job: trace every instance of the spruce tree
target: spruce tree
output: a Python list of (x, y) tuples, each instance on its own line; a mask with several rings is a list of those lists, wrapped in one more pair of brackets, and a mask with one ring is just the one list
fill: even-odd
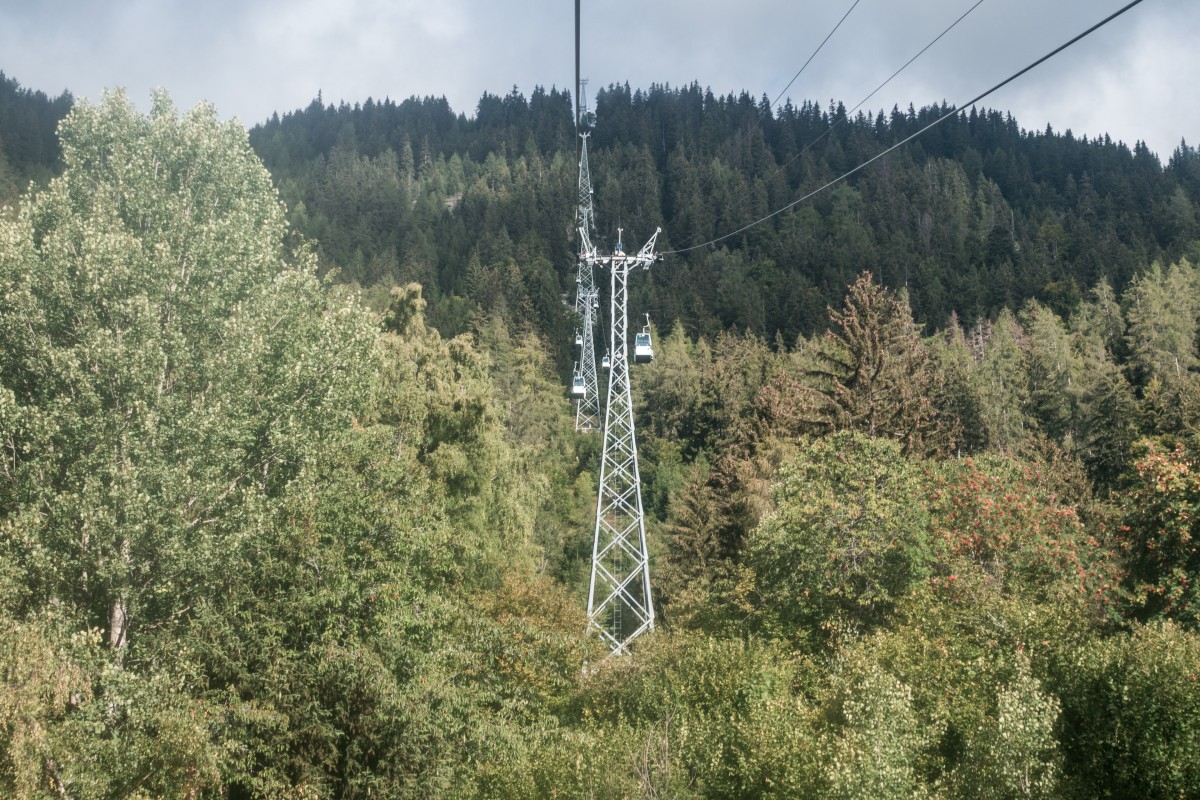
[(863, 272), (851, 287), (841, 311), (830, 310), (831, 329), (822, 337), (818, 352), (819, 366), (808, 374), (819, 402), (811, 423), (817, 430), (857, 430), (873, 437), (897, 440), (907, 453), (935, 450), (948, 444), (948, 431), (941, 426), (932, 398), (939, 392), (940, 377), (913, 321), (907, 299), (876, 285), (870, 272)]

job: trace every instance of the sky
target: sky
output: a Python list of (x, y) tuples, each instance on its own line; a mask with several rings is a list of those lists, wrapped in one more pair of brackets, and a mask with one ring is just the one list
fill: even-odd
[[(0, 0), (0, 72), (30, 89), (97, 101), (105, 90), (122, 86), (137, 105), (148, 110), (152, 90), (164, 87), (180, 109), (205, 101), (248, 126), (308, 105), (319, 93), (329, 103), (444, 95), (454, 110), (472, 116), (482, 93), (530, 92), (537, 86), (571, 89), (574, 81), (574, 0), (340, 0)], [(626, 82), (633, 88), (697, 83), (719, 95), (748, 91), (757, 98), (844, 102), (851, 109), (976, 2), (974, 0), (686, 0), (582, 0), (582, 71), (592, 95), (599, 87)], [(1071, 130), (1076, 136), (1110, 135), (1131, 145), (1141, 139), (1165, 161), (1182, 140), (1200, 144), (1200, 105), (1195, 99), (1200, 72), (1200, 4), (1192, 0), (1146, 0), (1126, 14), (983, 101), (981, 105), (1011, 112), (1023, 129)], [(938, 103), (963, 104), (1125, 5), (1128, 0), (984, 0), (962, 22), (862, 107), (870, 112)], [(788, 84), (850, 7), (854, 9), (794, 83)]]

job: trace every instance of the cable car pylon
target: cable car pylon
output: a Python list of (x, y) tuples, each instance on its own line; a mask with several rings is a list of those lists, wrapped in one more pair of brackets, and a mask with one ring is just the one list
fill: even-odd
[(589, 432), (599, 430), (601, 423), (601, 411), (593, 333), (595, 329), (595, 288), (585, 291), (581, 289), (580, 294), (583, 298), (583, 325), (580, 337), (580, 356), (575, 377), (576, 385), (573, 389), (571, 396), (577, 400), (575, 427), (577, 431)]
[(586, 110), (586, 102), (580, 102), (580, 152), (576, 223), (580, 231), (580, 252), (577, 264), (575, 312), (582, 318), (582, 328), (577, 337), (577, 345), (581, 348), (578, 373), (582, 376), (584, 388), (582, 396), (572, 394), (577, 398), (575, 427), (577, 431), (597, 431), (601, 424), (601, 407), (596, 365), (594, 337), (598, 313), (598, 292), (594, 280), (593, 264), (583, 256), (594, 220), (590, 174), (587, 147), (589, 117)]
[(649, 564), (629, 372), (631, 362), (628, 337), (628, 278), (634, 268), (648, 269), (657, 258), (654, 251), (660, 228), (635, 256), (625, 254), (619, 240), (613, 254), (601, 257), (581, 228), (585, 261), (610, 269), (611, 352), (602, 455), (589, 589), (588, 620), (614, 653), (624, 653), (632, 640), (653, 628), (655, 617), (650, 585)]
[[(580, 147), (577, 222), (579, 237), (576, 308), (584, 319), (581, 364), (591, 359), (590, 386), (595, 387), (595, 352), (591, 337), (599, 304), (593, 269), (598, 265), (610, 269), (609, 319), (611, 326), (604, 359), (608, 372), (608, 391), (604, 410), (603, 445), (596, 511), (587, 614), (589, 622), (614, 654), (626, 653), (632, 640), (653, 628), (655, 618), (650, 581), (648, 552), (629, 374), (630, 358), (628, 335), (628, 273), (637, 266), (647, 270), (656, 258), (655, 249), (660, 227), (634, 257), (624, 253), (619, 230), (618, 243), (611, 255), (601, 256), (591, 242), (593, 224), (592, 190), (587, 155), (587, 139), (592, 120), (583, 101), (583, 82), (580, 78), (580, 1), (576, 0), (576, 126), (580, 133)], [(577, 407), (577, 430), (599, 422), (599, 406), (595, 407), (596, 423), (591, 423), (591, 407), (584, 413), (586, 394)], [(649, 329), (647, 325), (645, 347), (649, 353)]]

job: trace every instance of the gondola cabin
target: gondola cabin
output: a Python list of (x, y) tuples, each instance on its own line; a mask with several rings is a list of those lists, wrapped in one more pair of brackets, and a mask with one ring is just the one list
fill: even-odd
[(609, 354), (605, 353), (602, 359), (601, 365), (604, 370), (609, 370), (611, 367), (611, 362)]
[(650, 363), (653, 359), (653, 352), (650, 333), (647, 329), (647, 331), (635, 333), (634, 354), (634, 363)]
[(573, 378), (570, 392), (572, 399), (584, 399), (586, 395), (583, 375), (576, 373)]
[(581, 347), (583, 343), (583, 338), (581, 333), (577, 332), (575, 333), (574, 342), (576, 347)]

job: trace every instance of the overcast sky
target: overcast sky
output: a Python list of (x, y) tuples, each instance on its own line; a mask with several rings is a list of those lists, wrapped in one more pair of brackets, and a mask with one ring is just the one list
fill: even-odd
[[(340, 0), (0, 0), (0, 70), (27, 88), (97, 100), (105, 88), (122, 87), (145, 109), (153, 87), (165, 87), (180, 108), (205, 100), (248, 126), (308, 104), (320, 91), (326, 102), (444, 95), (455, 110), (472, 116), (481, 93), (505, 94), (515, 85), (527, 96), (535, 86), (570, 88), (574, 81), (574, 0)], [(775, 99), (854, 0), (583, 0), (582, 70), (590, 91), (612, 83), (681, 85), (695, 81), (719, 94), (744, 91)], [(1142, 139), (1165, 160), (1183, 137), (1193, 146), (1200, 141), (1200, 103), (1196, 102), (1200, 63), (1200, 1), (1146, 0), (1116, 21), (984, 101), (985, 106), (1011, 111), (1024, 129), (1071, 129), (1077, 135), (1108, 134), (1129, 144)], [(865, 106), (871, 110), (967, 101), (1124, 5), (1128, 0), (986, 0), (964, 21)], [(976, 0), (862, 0), (785, 96), (796, 102), (841, 100), (851, 108), (972, 5)]]

